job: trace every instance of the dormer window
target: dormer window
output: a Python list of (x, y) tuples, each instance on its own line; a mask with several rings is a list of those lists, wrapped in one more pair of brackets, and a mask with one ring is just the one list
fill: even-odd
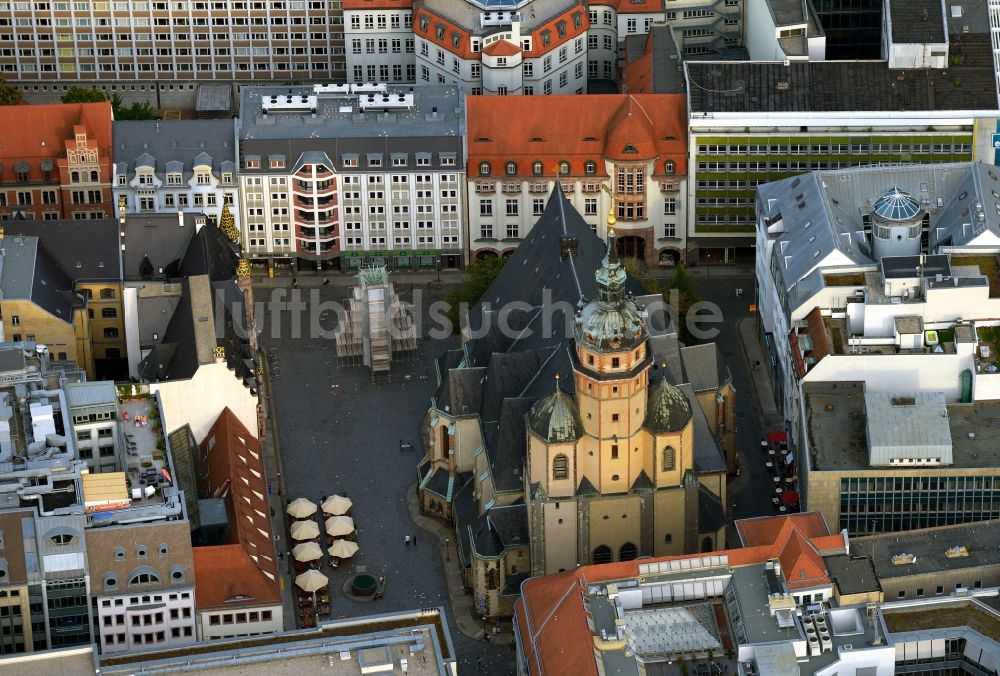
[(222, 174), (222, 182), (226, 184), (232, 184), (234, 180), (233, 174), (228, 172)]
[(592, 175), (596, 174), (596, 164), (593, 160), (589, 160), (585, 162), (585, 175)]
[(123, 186), (127, 185), (127, 178), (126, 174), (118, 174), (117, 177), (117, 183), (119, 186)]
[(435, 34), (437, 39), (440, 40), (444, 39), (445, 33), (445, 28), (444, 24), (436, 24), (436, 30)]
[(541, 38), (543, 46), (548, 46), (551, 42), (551, 31), (547, 30), (541, 32)]
[(491, 172), (491, 167), (489, 162), (484, 161), (479, 164), (479, 172), (481, 176), (489, 176)]
[(247, 169), (260, 169), (260, 161), (257, 159), (247, 159), (245, 165)]
[(564, 160), (559, 163), (559, 173), (564, 176), (569, 175), (570, 171), (570, 163)]
[(632, 144), (626, 144), (623, 151), (624, 154), (637, 154), (638, 152), (636, 147)]
[(269, 167), (272, 169), (278, 169), (285, 168), (285, 160), (282, 158), (272, 158), (269, 162)]
[(673, 160), (667, 160), (665, 163), (665, 174), (675, 174), (675, 164)]
[(421, 16), (419, 24), (421, 32), (426, 32), (428, 28), (429, 21), (427, 16)]
[(538, 176), (543, 176), (543, 163), (540, 161), (535, 161), (532, 165), (532, 171), (533, 175)]
[(517, 171), (517, 164), (512, 161), (508, 161), (505, 166), (505, 171), (506, 175), (511, 176), (516, 175)]

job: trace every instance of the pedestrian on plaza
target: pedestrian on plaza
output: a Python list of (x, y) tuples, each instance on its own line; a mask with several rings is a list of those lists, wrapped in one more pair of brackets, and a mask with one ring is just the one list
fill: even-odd
[(407, 536), (404, 536), (404, 545), (409, 546), (411, 538), (409, 535), (405, 535)]
[(760, 366), (760, 361), (758, 360), (753, 362), (753, 367), (754, 369), (758, 369)]
[(412, 538), (412, 543), (415, 547), (417, 544), (417, 539), (415, 535), (413, 535)]
[(477, 661), (477, 668), (480, 673), (484, 670), (483, 658), (478, 656)]

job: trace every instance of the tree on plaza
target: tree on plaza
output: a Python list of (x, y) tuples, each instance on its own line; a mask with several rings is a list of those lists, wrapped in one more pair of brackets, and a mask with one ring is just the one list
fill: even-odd
[(218, 226), (222, 233), (228, 237), (232, 242), (239, 242), (240, 238), (239, 232), (235, 224), (235, 220), (227, 204), (223, 205)]
[(678, 264), (673, 277), (664, 291), (664, 297), (668, 304), (671, 302), (672, 292), (676, 291), (678, 303), (676, 320), (678, 333), (685, 345), (694, 343), (688, 330), (686, 320), (687, 314), (691, 307), (699, 301), (693, 278), (688, 274), (683, 264)]
[(489, 257), (469, 264), (466, 270), (468, 276), (458, 289), (452, 291), (445, 297), (448, 304), (447, 315), (452, 324), (453, 330), (457, 332), (460, 328), (460, 306), (464, 303), (471, 307), (478, 303), (490, 285), (499, 274), (506, 260), (499, 257)]
[(130, 106), (126, 106), (119, 93), (113, 93), (111, 97), (112, 106), (115, 120), (151, 120), (160, 119), (157, 112), (148, 101), (136, 102)]
[(72, 86), (60, 100), (64, 103), (75, 103), (102, 102), (107, 100), (106, 94), (94, 88), (89, 88), (77, 86)]
[(0, 77), (0, 105), (18, 105), (23, 99), (23, 95), (20, 89), (14, 86), (8, 84), (4, 78)]

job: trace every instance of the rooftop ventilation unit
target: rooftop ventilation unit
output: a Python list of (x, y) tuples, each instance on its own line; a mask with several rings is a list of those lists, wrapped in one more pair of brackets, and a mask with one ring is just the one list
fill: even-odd
[(381, 94), (374, 93), (370, 94), (364, 94), (359, 97), (359, 109), (364, 112), (377, 111), (387, 111), (412, 110), (414, 106), (414, 98), (413, 94)]
[(368, 93), (381, 93), (383, 94), (387, 92), (387, 85), (383, 83), (361, 83), (351, 85), (351, 92), (355, 94)]
[(317, 106), (317, 97), (314, 95), (266, 95), (262, 97), (262, 109), (265, 113), (272, 112), (291, 112), (314, 111)]
[(313, 86), (313, 92), (317, 95), (347, 95), (351, 93), (351, 84), (318, 84)]

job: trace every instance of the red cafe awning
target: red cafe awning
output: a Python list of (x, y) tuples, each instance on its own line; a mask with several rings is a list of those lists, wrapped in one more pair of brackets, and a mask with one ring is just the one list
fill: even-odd
[(783, 504), (787, 506), (792, 506), (797, 505), (799, 501), (799, 497), (796, 491), (786, 490), (780, 495), (780, 499)]

